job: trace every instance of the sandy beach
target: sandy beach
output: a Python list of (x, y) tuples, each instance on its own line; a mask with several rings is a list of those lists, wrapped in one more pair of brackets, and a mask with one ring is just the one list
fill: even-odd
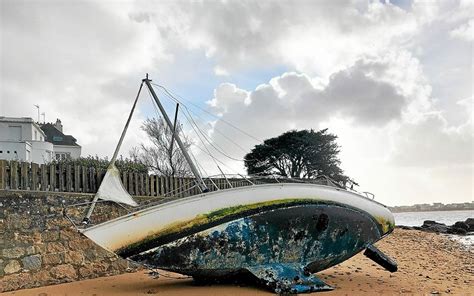
[[(319, 277), (336, 288), (333, 292), (325, 292), (321, 295), (392, 295), (397, 294), (434, 295), (474, 295), (474, 249), (468, 250), (446, 236), (413, 230), (396, 229), (394, 233), (377, 244), (379, 248), (398, 262), (399, 270), (395, 273), (389, 273), (361, 254), (359, 254), (337, 266), (319, 273)], [(97, 296), (118, 295), (265, 295), (272, 295), (268, 291), (256, 286), (217, 285), (203, 286), (197, 286), (190, 278), (186, 278), (179, 275), (163, 272), (161, 278), (153, 279), (144, 270), (139, 272), (32, 289), (15, 291), (1, 294), (22, 296), (31, 295), (39, 296), (62, 295), (93, 295)]]

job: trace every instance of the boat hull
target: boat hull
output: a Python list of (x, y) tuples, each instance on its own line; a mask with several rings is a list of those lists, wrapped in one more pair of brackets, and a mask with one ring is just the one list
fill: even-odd
[(393, 216), (385, 206), (354, 193), (326, 186), (305, 184), (270, 184), (214, 192), (167, 203), (85, 229), (83, 233), (101, 246), (122, 256), (152, 267), (173, 271), (199, 278), (223, 278), (248, 272), (276, 291), (289, 291), (304, 292), (329, 289), (327, 285), (309, 274), (331, 267), (351, 257), (391, 232), (394, 226)]
[(285, 206), (237, 219), (185, 237), (132, 257), (132, 259), (147, 265), (195, 276), (223, 276), (262, 265), (297, 263), (310, 273), (326, 269), (351, 257), (382, 237), (381, 230), (374, 219), (365, 213), (351, 208), (333, 204), (316, 203)]

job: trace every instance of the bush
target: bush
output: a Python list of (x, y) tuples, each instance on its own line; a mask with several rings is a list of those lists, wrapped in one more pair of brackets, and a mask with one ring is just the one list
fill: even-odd
[[(107, 157), (101, 158), (97, 156), (92, 156), (90, 155), (86, 157), (82, 157), (75, 159), (54, 160), (48, 164), (77, 165), (87, 167), (93, 167), (97, 170), (106, 170), (110, 162)], [(122, 172), (135, 173), (148, 173), (148, 169), (146, 165), (140, 162), (132, 160), (128, 158), (123, 158), (122, 156), (116, 160), (115, 164), (118, 169)]]

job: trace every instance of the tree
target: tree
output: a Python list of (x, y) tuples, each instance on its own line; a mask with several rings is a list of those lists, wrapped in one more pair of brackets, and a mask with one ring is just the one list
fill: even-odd
[(336, 142), (337, 136), (329, 133), (324, 129), (316, 132), (312, 130), (294, 130), (286, 132), (279, 136), (264, 141), (263, 144), (256, 145), (245, 157), (245, 164), (248, 174), (268, 175), (273, 174), (291, 178), (306, 178), (311, 179), (321, 175), (325, 175), (337, 181), (345, 183), (350, 180), (347, 176), (343, 175), (343, 171), (339, 166), (341, 161), (338, 159), (339, 147)]
[[(176, 142), (171, 146), (173, 132), (167, 125), (163, 118), (155, 119), (148, 119), (142, 124), (141, 129), (146, 132), (151, 142), (151, 145), (142, 144), (138, 147), (133, 148), (130, 152), (131, 158), (146, 165), (150, 170), (157, 174), (165, 176), (182, 177), (192, 176), (190, 168), (182, 152), (176, 143)], [(189, 139), (180, 135), (182, 141), (185, 147), (189, 148), (191, 144)], [(176, 129), (176, 133), (180, 133), (181, 127), (178, 121)]]

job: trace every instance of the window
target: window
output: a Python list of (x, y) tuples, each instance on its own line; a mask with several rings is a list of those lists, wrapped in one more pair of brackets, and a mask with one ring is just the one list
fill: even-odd
[(0, 154), (2, 154), (4, 152), (0, 150)]
[(9, 152), (11, 151), (7, 151), (7, 154), (11, 153)]
[(37, 140), (38, 138), (37, 132), (35, 129), (34, 133), (35, 137), (34, 135), (34, 140)]
[(56, 160), (64, 160), (72, 158), (70, 157), (70, 153), (68, 152), (64, 152), (59, 153), (55, 153), (55, 156)]
[(54, 142), (58, 142), (63, 140), (63, 137), (61, 136), (53, 136), (53, 140)]

